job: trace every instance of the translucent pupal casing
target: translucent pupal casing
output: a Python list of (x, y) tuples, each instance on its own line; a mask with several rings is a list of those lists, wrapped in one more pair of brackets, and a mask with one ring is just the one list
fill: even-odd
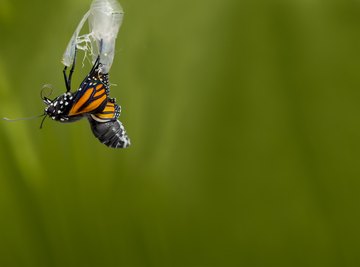
[[(75, 48), (77, 48), (85, 51), (89, 51), (93, 58), (92, 57), (93, 64), (96, 60), (96, 59), (100, 51), (100, 61), (103, 65), (101, 71), (104, 73), (108, 73), (111, 67), (113, 61), (115, 49), (115, 41), (123, 19), (123, 10), (120, 4), (115, 0), (94, 0), (91, 5), (89, 10), (83, 17), (76, 29), (65, 51), (62, 61), (65, 66), (71, 66), (75, 56)], [(89, 33), (78, 36), (87, 19), (89, 22)]]
[[(113, 61), (115, 48), (115, 41), (117, 37), (120, 26), (122, 22), (124, 13), (122, 8), (119, 3), (115, 0), (94, 0), (91, 5), (90, 9), (89, 22), (89, 27), (91, 34), (93, 62), (95, 61), (100, 51), (100, 61), (102, 64), (102, 73), (108, 73), (111, 67)], [(97, 47), (98, 51), (95, 51), (95, 47)]]
[(70, 67), (73, 63), (75, 55), (75, 50), (77, 46), (79, 48), (80, 41), (79, 38), (79, 34), (83, 26), (88, 18), (90, 14), (90, 11), (88, 11), (83, 17), (76, 29), (70, 40), (66, 49), (63, 56), (62, 63), (66, 66)]

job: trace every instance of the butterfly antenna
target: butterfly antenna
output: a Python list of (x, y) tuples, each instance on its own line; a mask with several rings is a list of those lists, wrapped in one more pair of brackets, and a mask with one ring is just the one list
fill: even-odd
[(46, 113), (43, 115), (44, 117), (41, 122), (40, 127), (41, 130), (43, 126), (43, 124), (44, 122), (47, 117), (47, 114)]
[(24, 120), (30, 120), (38, 118), (43, 116), (46, 114), (42, 114), (40, 115), (28, 117), (18, 118), (14, 119), (10, 119), (6, 117), (1, 118), (6, 121), (12, 122)]

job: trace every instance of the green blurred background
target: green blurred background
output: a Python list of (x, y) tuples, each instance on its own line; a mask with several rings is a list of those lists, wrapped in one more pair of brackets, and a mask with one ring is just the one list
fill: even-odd
[[(132, 140), (132, 146), (125, 150), (112, 150), (101, 144), (93, 137), (86, 120), (71, 124), (61, 124), (47, 119), (43, 129), (39, 130), (40, 120), (0, 124), (0, 266), (77, 266), (231, 267), (236, 266), (360, 266), (360, 142), (360, 0), (197, 0), (173, 1), (121, 0), (126, 15), (117, 40), (117, 52), (111, 72), (111, 93), (123, 108), (121, 118)], [(21, 117), (40, 114), (44, 107), (39, 95), (42, 86), (50, 82), (55, 88), (54, 96), (65, 91), (60, 58), (76, 26), (90, 5), (90, 0), (41, 1), (37, 0), (0, 0), (0, 116)], [(91, 68), (87, 63), (82, 69), (78, 63), (72, 88), (76, 87)]]

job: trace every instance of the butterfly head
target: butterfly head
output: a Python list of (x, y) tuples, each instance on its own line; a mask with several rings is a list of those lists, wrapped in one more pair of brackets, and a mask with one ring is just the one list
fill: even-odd
[(73, 96), (70, 92), (61, 95), (52, 100), (46, 97), (43, 97), (43, 102), (44, 102), (46, 106), (44, 112), (45, 114), (54, 120), (58, 121), (65, 122), (69, 121), (69, 117), (67, 115), (70, 108), (72, 102)]

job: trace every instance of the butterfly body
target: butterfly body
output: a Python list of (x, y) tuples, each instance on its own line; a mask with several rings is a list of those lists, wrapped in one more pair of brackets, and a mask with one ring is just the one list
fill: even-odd
[(76, 92), (70, 92), (69, 80), (65, 76), (65, 80), (68, 90), (67, 92), (52, 100), (44, 96), (43, 100), (46, 105), (45, 110), (45, 114), (56, 121), (63, 122), (73, 122), (86, 117), (88, 120), (93, 133), (101, 142), (110, 147), (117, 148), (124, 148), (130, 146), (130, 141), (122, 124), (118, 119), (121, 109), (114, 98), (109, 98), (109, 87), (108, 74), (101, 73), (101, 64), (98, 59), (90, 72), (80, 85)]

